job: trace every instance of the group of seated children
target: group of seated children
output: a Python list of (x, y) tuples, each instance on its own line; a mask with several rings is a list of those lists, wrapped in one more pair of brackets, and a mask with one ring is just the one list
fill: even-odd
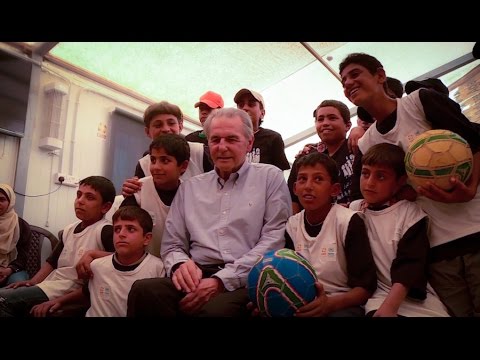
[(318, 278), (316, 299), (298, 310), (295, 316), (376, 316), (448, 316), (446, 308), (427, 282), (426, 268), (429, 246), (427, 234), (427, 216), (415, 202), (396, 199), (396, 194), (407, 181), (403, 160), (405, 155), (402, 149), (394, 145), (383, 143), (371, 147), (362, 159), (361, 189), (364, 199), (355, 201), (347, 208), (332, 202), (340, 189), (338, 182), (338, 170), (334, 161), (325, 154), (313, 153), (299, 159), (297, 180), (293, 188), (304, 210), (290, 217), (286, 227), (287, 246), (293, 248), (309, 260), (315, 269)]

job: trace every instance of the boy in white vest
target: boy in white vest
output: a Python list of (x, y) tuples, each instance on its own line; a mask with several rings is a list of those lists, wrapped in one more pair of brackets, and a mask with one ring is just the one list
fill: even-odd
[(30, 313), (36, 316), (46, 315), (53, 304), (53, 300), (82, 286), (83, 280), (78, 280), (75, 265), (85, 252), (92, 249), (113, 250), (113, 233), (112, 226), (103, 218), (110, 208), (115, 196), (115, 189), (113, 183), (108, 179), (102, 176), (90, 176), (80, 181), (74, 205), (76, 216), (80, 220), (65, 227), (61, 241), (56, 247), (51, 255), (32, 279), (14, 283), (4, 289), (0, 289), (0, 317), (26, 316)]
[(404, 164), (405, 152), (399, 147), (393, 144), (383, 143), (372, 146), (362, 158), (362, 167), (360, 186), (364, 199), (355, 201), (350, 204), (351, 209), (360, 210), (364, 213), (372, 251), (377, 269), (378, 284), (377, 289), (365, 306), (366, 313), (375, 317), (408, 316), (448, 316), (447, 310), (433, 290), (427, 282), (427, 258), (430, 246), (427, 234), (428, 216), (417, 203), (406, 200), (397, 200), (396, 195), (405, 184), (407, 177)]
[(153, 237), (147, 249), (153, 255), (160, 257), (160, 245), (163, 233), (166, 218), (171, 204), (181, 182), (180, 178), (185, 172), (189, 165), (190, 151), (189, 144), (182, 135), (174, 134), (162, 134), (154, 139), (149, 148), (150, 164), (150, 171), (151, 175), (140, 179), (142, 185), (141, 189), (132, 196), (127, 197), (122, 203), (121, 206), (131, 205), (138, 206), (148, 211), (153, 220)]
[(106, 316), (126, 316), (128, 294), (134, 281), (139, 279), (161, 277), (165, 276), (165, 271), (163, 263), (159, 258), (145, 251), (152, 238), (153, 221), (148, 212), (136, 206), (123, 206), (113, 216), (115, 254), (95, 260), (90, 264), (94, 275), (87, 285), (90, 294), (91, 306), (86, 315), (87, 317)]
[(153, 221), (148, 212), (136, 206), (124, 206), (117, 210), (113, 216), (114, 239), (115, 253), (95, 260), (91, 264), (91, 268), (94, 275), (83, 287), (55, 300), (56, 304), (50, 309), (51, 312), (61, 309), (64, 305), (73, 303), (86, 302), (90, 301), (90, 305), (85, 317), (125, 317), (127, 310), (127, 297), (133, 282), (140, 279), (166, 276), (163, 263), (159, 258), (147, 253), (146, 248), (152, 238)]
[[(151, 105), (144, 111), (145, 134), (153, 140), (161, 134), (181, 134), (183, 127), (183, 115), (181, 109), (177, 106), (166, 101), (162, 101)], [(190, 149), (190, 161), (186, 170), (182, 176), (182, 180), (186, 180), (191, 177), (199, 174), (204, 173), (204, 169), (207, 165), (211, 168), (207, 163), (209, 163), (208, 150), (202, 143), (188, 142)], [(122, 187), (122, 194), (126, 197), (132, 195), (140, 189), (142, 184), (138, 179), (151, 175), (150, 170), (150, 156), (147, 152), (139, 161), (136, 167), (135, 173), (135, 177), (126, 180)]]
[(333, 159), (323, 153), (312, 153), (297, 160), (298, 171), (294, 191), (304, 209), (288, 219), (285, 236), (287, 247), (293, 248), (307, 259), (315, 269), (318, 278), (316, 299), (298, 310), (294, 316), (301, 317), (325, 316), (332, 317), (365, 316), (363, 305), (375, 290), (377, 285), (376, 271), (365, 224), (360, 214), (343, 206), (332, 203), (340, 191), (338, 167)]
[(354, 53), (347, 56), (339, 66), (345, 96), (353, 103), (363, 108), (377, 120), (359, 141), (359, 152), (355, 155), (351, 195), (356, 199), (360, 198), (359, 187), (362, 155), (373, 145), (385, 142), (399, 146), (405, 151), (416, 136), (430, 129), (445, 129), (455, 132), (468, 141), (474, 155), (472, 175), (464, 184), (455, 177), (451, 178), (452, 190), (446, 191), (433, 184), (415, 188), (418, 196), (416, 201), (429, 217), (429, 235), (430, 242), (429, 265), (429, 282), (454, 316), (480, 316), (480, 193), (478, 189), (480, 181), (480, 137), (476, 128), (462, 113), (459, 105), (445, 94), (432, 89), (420, 88), (401, 98), (393, 99), (386, 94), (384, 86), (386, 79), (386, 73), (381, 63), (373, 56), (361, 53)]

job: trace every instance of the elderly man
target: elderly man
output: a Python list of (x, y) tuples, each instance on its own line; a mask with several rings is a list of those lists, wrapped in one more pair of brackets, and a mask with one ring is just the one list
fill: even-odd
[(253, 142), (252, 123), (246, 111), (230, 108), (214, 110), (203, 125), (207, 135), (211, 156), (215, 166), (214, 170), (192, 178), (182, 183), (175, 197), (166, 221), (160, 252), (170, 278), (140, 280), (133, 284), (128, 301), (128, 316), (171, 316), (182, 315), (205, 316), (240, 316), (247, 313), (248, 294), (245, 287), (248, 274), (254, 264), (264, 253), (284, 247), (284, 233), (286, 221), (291, 214), (291, 202), (288, 189), (281, 170), (271, 165), (246, 162), (246, 154), (251, 150)]

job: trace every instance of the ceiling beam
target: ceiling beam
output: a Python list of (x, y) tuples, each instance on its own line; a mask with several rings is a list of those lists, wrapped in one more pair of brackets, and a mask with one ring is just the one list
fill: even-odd
[(286, 148), (295, 144), (315, 134), (316, 134), (316, 130), (315, 126), (312, 126), (288, 138), (284, 141), (285, 147)]
[(36, 42), (32, 47), (32, 52), (37, 55), (38, 55), (43, 58), (46, 54), (58, 44), (58, 42)]
[(38, 60), (32, 58), (27, 55), (26, 56), (25, 49), (23, 48), (18, 46), (13, 43), (0, 43), (0, 50), (2, 50), (10, 54), (22, 59), (30, 62), (41, 67), (42, 66), (42, 62)]
[(476, 60), (471, 53), (467, 53), (467, 54), (462, 56), (447, 63), (419, 76), (413, 80), (422, 80), (428, 78), (438, 78), (448, 73), (468, 64)]
[(336, 77), (341, 83), (341, 78), (339, 74), (322, 58), (322, 56), (306, 42), (299, 42), (322, 64), (334, 77)]

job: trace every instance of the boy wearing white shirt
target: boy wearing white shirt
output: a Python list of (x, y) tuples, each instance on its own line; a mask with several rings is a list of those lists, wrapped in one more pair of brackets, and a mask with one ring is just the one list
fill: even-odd
[(405, 183), (407, 177), (404, 164), (405, 152), (399, 147), (393, 144), (383, 143), (372, 146), (363, 156), (360, 186), (364, 199), (355, 201), (350, 204), (350, 209), (363, 211), (369, 235), (370, 243), (377, 270), (378, 284), (377, 289), (365, 306), (366, 314), (378, 317), (405, 316), (448, 316), (447, 310), (431, 287), (427, 282), (427, 259), (430, 247), (427, 234), (428, 220), (427, 214), (414, 202), (396, 199), (396, 195)]
[(46, 261), (32, 279), (15, 283), (0, 291), (0, 317), (26, 316), (30, 313), (36, 316), (43, 316), (50, 312), (50, 308), (55, 304), (54, 300), (63, 295), (82, 286), (83, 280), (79, 280), (74, 266), (86, 251), (95, 249), (107, 251), (113, 251), (112, 236), (112, 226), (103, 218), (111, 206), (115, 196), (115, 189), (113, 183), (107, 178), (100, 176), (90, 176), (80, 181), (74, 204), (76, 216), (80, 220), (65, 227), (61, 241), (55, 248), (52, 254)]

